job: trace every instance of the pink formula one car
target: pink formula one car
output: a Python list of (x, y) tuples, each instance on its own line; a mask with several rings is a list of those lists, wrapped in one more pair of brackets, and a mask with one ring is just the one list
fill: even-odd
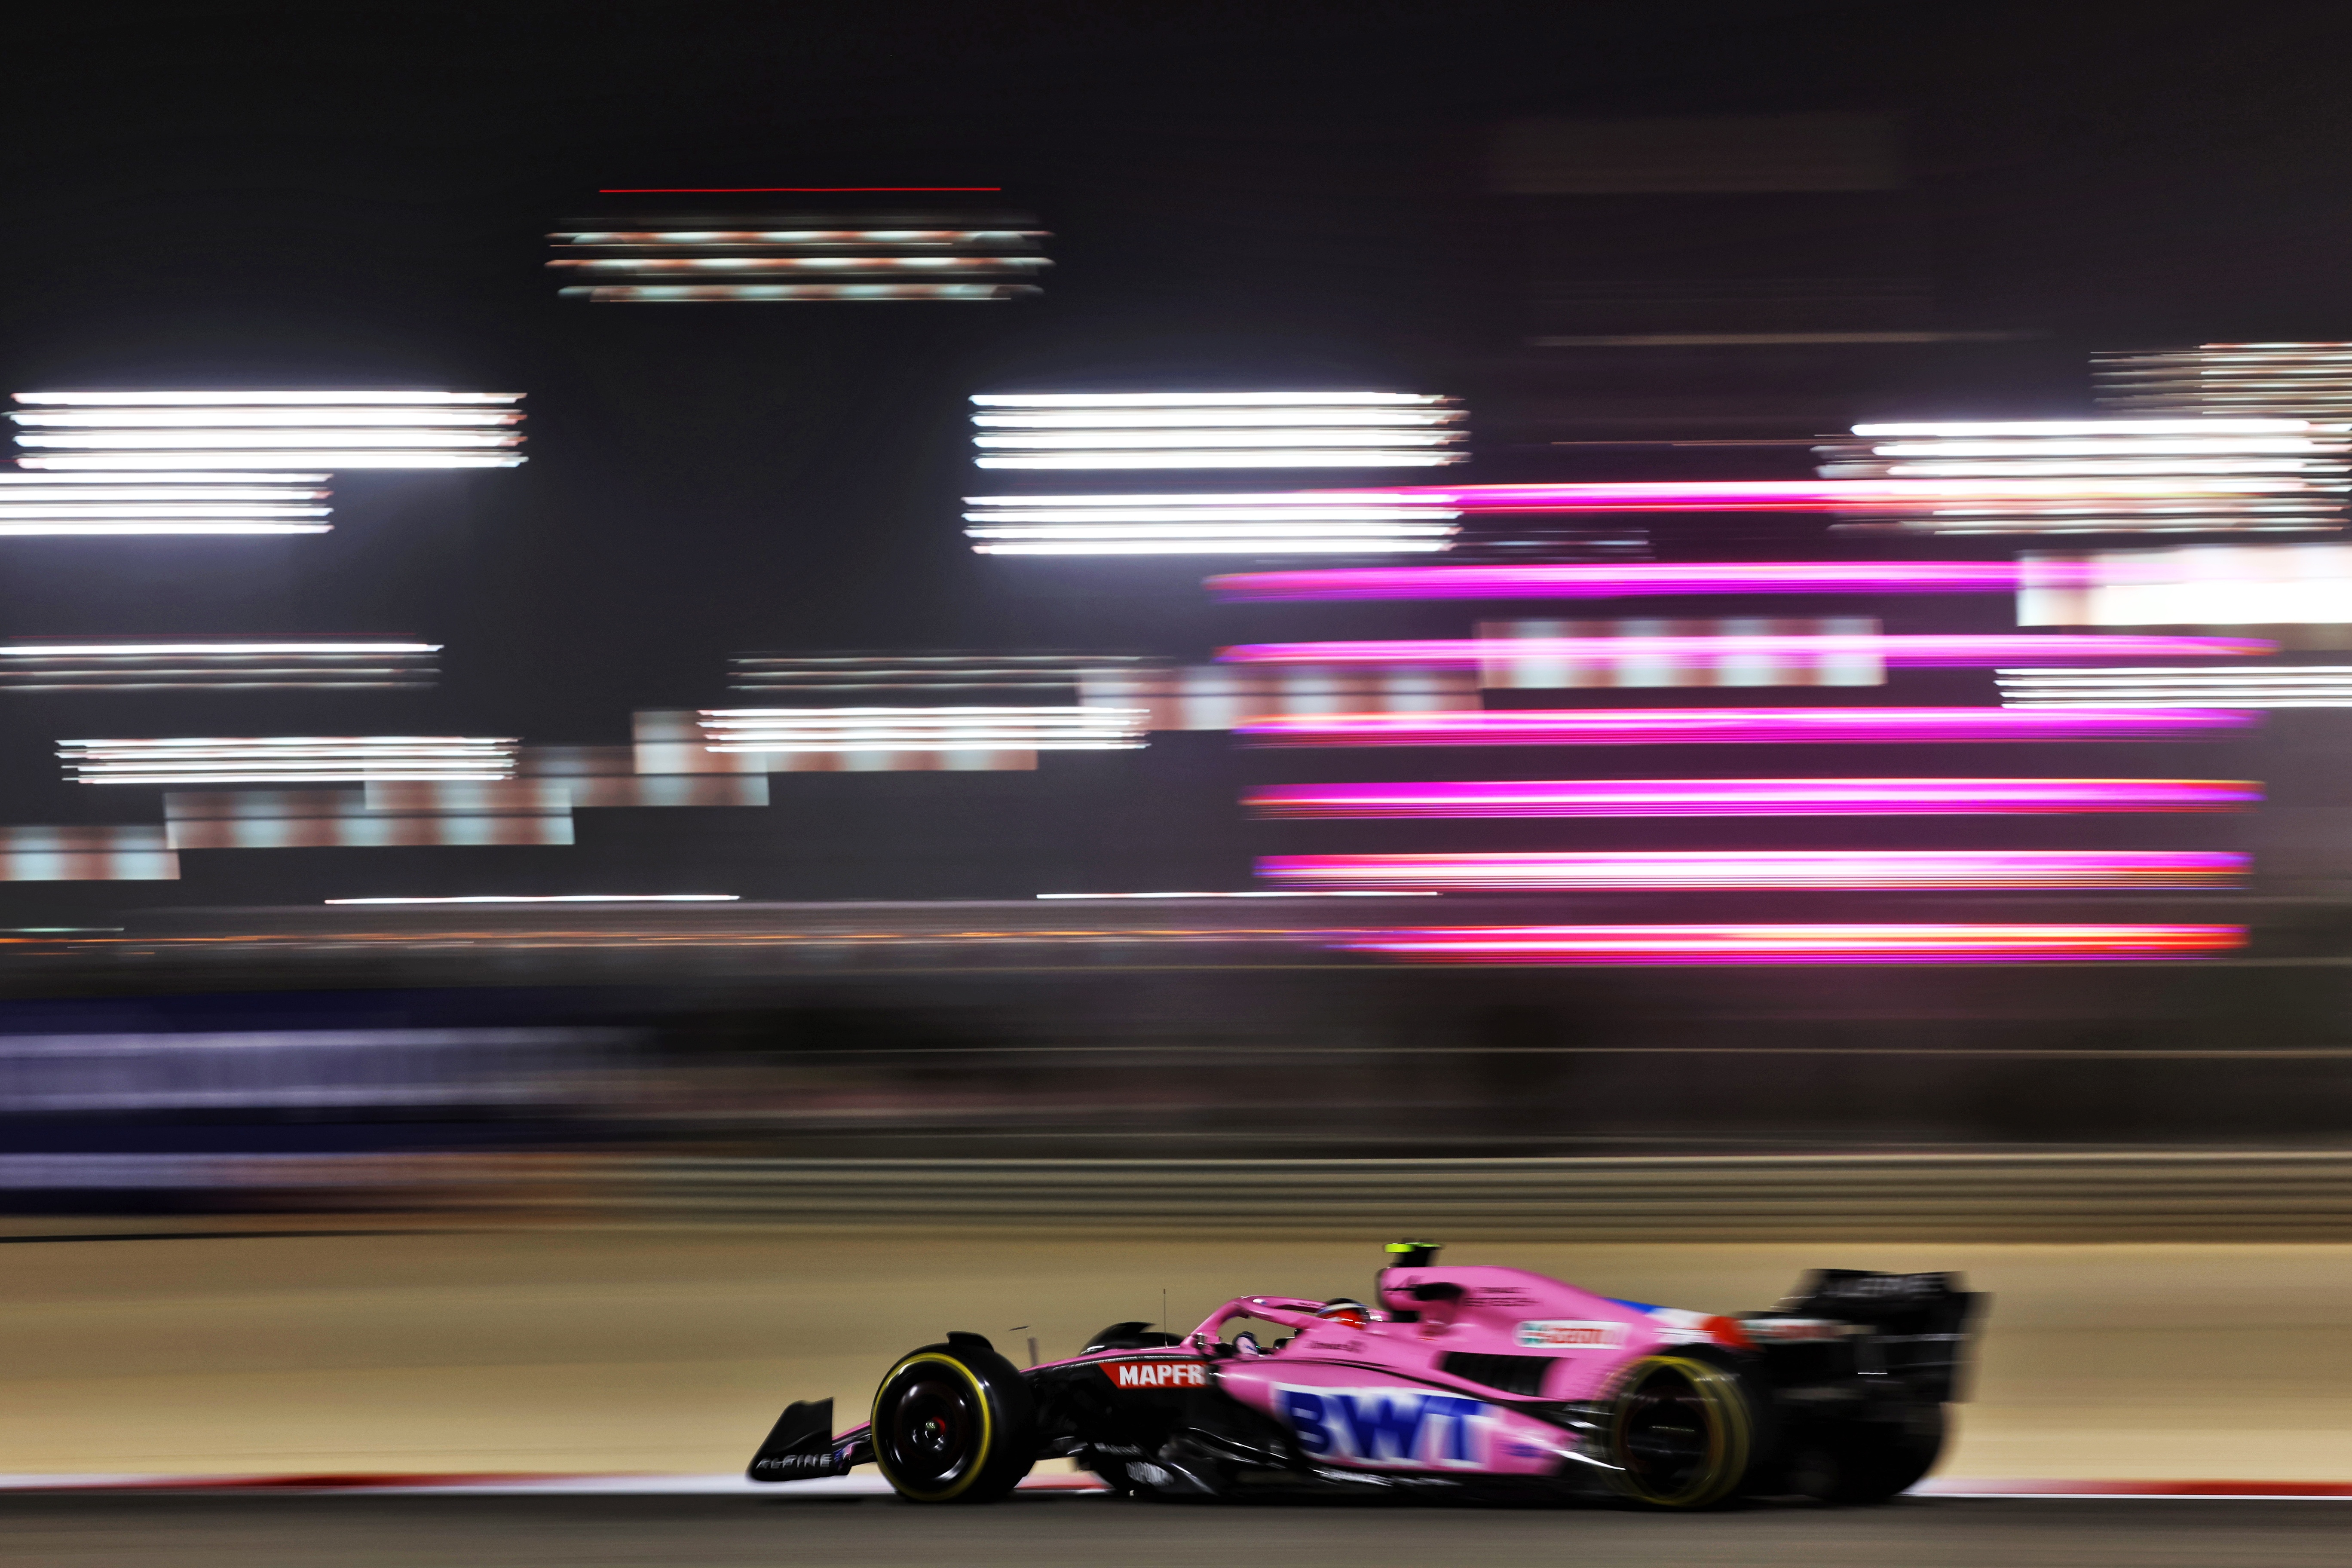
[[(1509, 1268), (1438, 1266), (1433, 1244), (1397, 1243), (1377, 1281), (1377, 1307), (1353, 1300), (1235, 1298), (1183, 1337), (1129, 1321), (1105, 1329), (1076, 1359), (1019, 1369), (976, 1334), (958, 1332), (903, 1357), (881, 1380), (869, 1425), (834, 1436), (830, 1400), (790, 1405), (749, 1467), (756, 1482), (837, 1475), (873, 1460), (902, 1497), (919, 1502), (979, 1502), (1004, 1497), (1041, 1457), (1070, 1457), (1120, 1494), (1224, 1498), (1299, 1491), (1449, 1494), (1456, 1497), (1618, 1498), (1660, 1508), (1699, 1509), (1741, 1496), (1794, 1495), (1837, 1502), (1882, 1502), (1919, 1480), (1937, 1458), (1979, 1302), (1953, 1275), (1817, 1270), (1779, 1309), (1730, 1318), (1622, 1301)], [(1283, 1332), (1268, 1343), (1226, 1327), (1247, 1319)]]

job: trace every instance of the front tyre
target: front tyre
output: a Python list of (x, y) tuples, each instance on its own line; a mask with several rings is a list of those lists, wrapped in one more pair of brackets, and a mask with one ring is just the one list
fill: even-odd
[(1644, 1357), (1626, 1368), (1612, 1413), (1609, 1436), (1610, 1459), (1620, 1468), (1617, 1487), (1630, 1500), (1654, 1508), (1683, 1510), (1707, 1508), (1732, 1495), (1746, 1479), (1757, 1446), (1755, 1416), (1738, 1372), (1694, 1356), (1662, 1354)]
[(874, 1402), (871, 1429), (875, 1460), (899, 1496), (926, 1503), (993, 1501), (1008, 1495), (1034, 1464), (1036, 1446), (1034, 1405), (1027, 1383), (1009, 1360), (970, 1343), (927, 1346), (904, 1357), (883, 1379)]

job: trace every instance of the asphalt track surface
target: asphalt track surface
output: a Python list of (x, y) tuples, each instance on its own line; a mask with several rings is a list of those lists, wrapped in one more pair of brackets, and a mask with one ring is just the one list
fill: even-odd
[(982, 1508), (919, 1508), (887, 1499), (98, 1496), (18, 1495), (0, 1500), (0, 1559), (17, 1568), (93, 1568), (145, 1561), (185, 1568), (730, 1568), (733, 1564), (822, 1568), (952, 1563), (963, 1568), (1348, 1568), (1442, 1563), (1453, 1568), (1584, 1562), (1621, 1568), (1790, 1564), (1790, 1568), (2086, 1568), (2344, 1564), (2352, 1533), (2352, 1502), (1910, 1499), (1872, 1510), (1759, 1509), (1670, 1517), (1600, 1508), (1501, 1510), (1368, 1504), (1171, 1504), (1045, 1494)]

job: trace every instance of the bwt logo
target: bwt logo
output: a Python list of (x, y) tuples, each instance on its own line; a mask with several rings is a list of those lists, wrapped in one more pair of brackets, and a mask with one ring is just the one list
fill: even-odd
[(1492, 1407), (1475, 1399), (1395, 1388), (1344, 1390), (1276, 1385), (1279, 1411), (1291, 1426), (1302, 1448), (1311, 1456), (1370, 1465), (1485, 1468), (1487, 1424), (1496, 1415)]

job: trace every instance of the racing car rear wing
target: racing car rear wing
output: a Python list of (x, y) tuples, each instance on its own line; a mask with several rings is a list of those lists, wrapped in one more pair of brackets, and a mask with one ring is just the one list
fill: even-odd
[(1975, 1321), (1981, 1316), (1990, 1298), (1963, 1289), (1962, 1276), (1948, 1273), (1892, 1274), (1844, 1269), (1815, 1269), (1773, 1311), (1743, 1316), (1740, 1327), (1760, 1348), (1787, 1354), (1808, 1345), (1835, 1341), (1850, 1346), (1857, 1372), (1898, 1378), (1919, 1397), (1941, 1403), (1966, 1399), (1965, 1376)]

